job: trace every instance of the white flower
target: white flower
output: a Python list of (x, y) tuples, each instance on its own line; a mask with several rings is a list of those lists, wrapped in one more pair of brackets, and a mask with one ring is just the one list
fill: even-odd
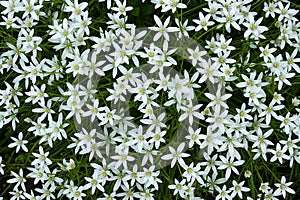
[(63, 117), (62, 113), (59, 113), (57, 121), (50, 121), (49, 124), (49, 128), (46, 130), (52, 133), (51, 137), (53, 138), (53, 142), (54, 141), (57, 139), (62, 140), (62, 137), (66, 139), (67, 139), (67, 134), (65, 130), (65, 128), (70, 124), (63, 122)]
[(25, 51), (27, 49), (29, 50), (33, 48), (37, 41), (38, 42), (42, 40), (43, 39), (37, 36), (34, 36), (34, 29), (30, 30), (27, 30), (23, 28), (21, 28), (19, 35), (19, 39), (25, 42), (23, 42), (24, 47)]
[(139, 128), (134, 129), (128, 133), (134, 138), (132, 142), (135, 145), (132, 148), (136, 149), (137, 152), (141, 152), (143, 148), (149, 148), (149, 141), (148, 143), (147, 139), (150, 138), (150, 132), (146, 132), (146, 134), (143, 130), (143, 127), (141, 126), (137, 127)]
[(81, 200), (84, 198), (81, 198), (87, 196), (85, 195), (87, 194), (83, 193), (84, 187), (82, 186), (76, 187), (78, 186), (74, 187), (74, 189), (73, 194), (72, 192), (70, 196), (69, 194), (69, 198), (73, 198), (75, 200)]
[(221, 52), (216, 55), (218, 56), (216, 57), (212, 57), (212, 60), (216, 62), (214, 63), (218, 66), (217, 67), (223, 66), (228, 64), (232, 64), (236, 62), (236, 60), (231, 58), (229, 58), (230, 52), (228, 51), (224, 52), (225, 53)]
[(270, 60), (268, 63), (264, 64), (263, 65), (267, 66), (270, 70), (272, 72), (278, 75), (279, 75), (282, 70), (284, 70), (284, 66), (287, 65), (285, 60), (284, 62), (283, 59), (283, 58), (281, 54), (279, 54), (279, 55), (271, 57), (270, 58), (269, 56)]
[(205, 93), (205, 96), (209, 98), (212, 101), (206, 106), (209, 107), (214, 107), (216, 112), (221, 110), (221, 107), (228, 109), (229, 108), (227, 104), (224, 102), (232, 96), (232, 94), (221, 94), (222, 85), (220, 84), (218, 84), (218, 87), (215, 95), (214, 95), (210, 93)]
[(141, 178), (138, 174), (138, 165), (136, 164), (134, 164), (131, 170), (129, 169), (125, 172), (127, 173), (125, 178), (123, 179), (126, 180), (130, 181), (130, 186), (134, 186), (136, 183), (141, 181), (140, 178)]
[(121, 64), (121, 63), (123, 59), (124, 58), (127, 62), (128, 56), (127, 58), (126, 53), (123, 58), (121, 56), (118, 60), (117, 58), (119, 57), (115, 57), (113, 58), (107, 55), (105, 55), (106, 60), (107, 58), (108, 64), (103, 67), (103, 70), (104, 72), (109, 70), (113, 69), (113, 78), (115, 78), (117, 74), (117, 70), (123, 67)]
[(237, 7), (235, 6), (233, 6), (228, 9), (228, 10), (225, 8), (224, 7), (220, 13), (222, 14), (222, 17), (215, 17), (217, 22), (224, 23), (220, 25), (219, 24), (218, 28), (222, 27), (225, 23), (225, 28), (228, 33), (232, 32), (231, 31), (231, 27), (229, 26), (233, 26), (236, 30), (240, 31), (241, 30), (240, 26), (237, 22), (238, 19), (239, 21), (239, 16), (237, 14)]
[(17, 154), (21, 147), (24, 150), (22, 151), (28, 152), (28, 149), (25, 144), (29, 143), (28, 142), (27, 140), (23, 140), (23, 134), (21, 131), (18, 135), (18, 139), (14, 137), (11, 137), (11, 138), (14, 142), (8, 145), (9, 149), (10, 148), (16, 147), (16, 152)]
[(277, 2), (268, 2), (270, 3), (264, 2), (264, 6), (263, 10), (265, 13), (265, 17), (266, 17), (268, 18), (270, 14), (272, 18), (275, 18), (275, 13), (277, 5)]
[(113, 125), (115, 124), (114, 121), (116, 120), (120, 120), (121, 118), (120, 116), (115, 114), (116, 110), (117, 109), (111, 110), (107, 107), (103, 107), (102, 109), (101, 107), (101, 111), (104, 111), (104, 113), (100, 113), (99, 118), (101, 122), (98, 124), (102, 125), (110, 123), (108, 124)]
[(278, 76), (276, 77), (275, 77), (274, 81), (278, 81), (279, 82), (278, 85), (278, 90), (281, 90), (283, 86), (283, 83), (285, 83), (285, 84), (290, 86), (292, 85), (288, 79), (289, 78), (291, 78), (295, 76), (297, 74), (293, 73), (290, 73), (286, 70), (282, 70)]
[(298, 107), (300, 104), (300, 100), (296, 97), (295, 96), (292, 100), (292, 104), (296, 107)]
[(230, 44), (232, 40), (232, 38), (231, 38), (226, 41), (226, 40), (223, 34), (220, 35), (220, 40), (219, 42), (215, 42), (215, 43), (217, 47), (218, 48), (214, 49), (214, 53), (218, 54), (218, 53), (222, 52), (224, 53), (228, 51), (230, 52), (231, 51), (237, 49), (233, 46), (230, 46)]
[(200, 148), (203, 149), (206, 147), (207, 147), (206, 153), (207, 151), (208, 155), (210, 155), (212, 154), (214, 149), (218, 149), (218, 145), (220, 145), (224, 143), (220, 140), (221, 132), (222, 131), (219, 131), (215, 133), (211, 130), (211, 126), (208, 126), (207, 129), (207, 135), (199, 135), (200, 139), (205, 140), (201, 143)]
[(203, 121), (204, 117), (200, 112), (200, 108), (202, 105), (203, 104), (199, 104), (194, 106), (191, 104), (187, 105), (189, 106), (183, 106), (182, 105), (181, 110), (185, 112), (179, 117), (178, 121), (180, 122), (184, 121), (187, 117), (189, 122), (189, 123), (191, 126), (194, 122), (194, 118), (202, 119)]
[(216, 20), (218, 18), (217, 15), (221, 15), (222, 14), (221, 11), (218, 10), (222, 8), (222, 6), (217, 2), (213, 1), (209, 1), (208, 4), (208, 8), (204, 7), (203, 10), (211, 15), (214, 20)]
[(39, 88), (35, 85), (31, 86), (31, 91), (27, 92), (24, 93), (29, 97), (24, 101), (27, 103), (31, 101), (32, 101), (33, 104), (37, 103), (38, 102), (39, 102), (41, 106), (45, 106), (45, 98), (50, 96), (46, 93), (45, 94), (46, 86), (44, 83), (41, 87), (42, 88)]
[(154, 80), (154, 83), (158, 84), (158, 85), (155, 90), (158, 91), (160, 91), (162, 89), (164, 91), (166, 91), (168, 88), (168, 86), (170, 78), (170, 74), (167, 74), (165, 77), (164, 73), (160, 72), (157, 74), (159, 75), (159, 79), (158, 80)]
[(177, 148), (177, 150), (176, 151), (173, 147), (169, 146), (168, 145), (169, 150), (171, 153), (172, 154), (167, 154), (162, 156), (161, 159), (166, 160), (172, 160), (171, 163), (171, 167), (172, 169), (178, 160), (178, 163), (182, 166), (184, 166), (185, 163), (183, 159), (184, 157), (188, 157), (191, 156), (187, 153), (183, 153), (185, 145), (184, 141), (183, 143), (180, 144)]
[(50, 98), (47, 102), (47, 105), (43, 105), (42, 103), (38, 102), (38, 103), (40, 106), (40, 108), (36, 108), (32, 109), (32, 112), (35, 113), (42, 113), (39, 117), (42, 122), (47, 116), (47, 120), (50, 122), (53, 121), (52, 118), (52, 114), (55, 113), (51, 108), (52, 104), (52, 100)]
[(114, 57), (116, 63), (120, 63), (122, 65), (124, 63), (129, 64), (129, 56), (133, 54), (135, 52), (131, 49), (127, 49), (125, 45), (122, 45), (120, 48), (120, 45), (115, 42), (111, 43), (113, 44), (114, 50), (110, 55), (110, 56)]
[(193, 21), (197, 24), (199, 25), (197, 27), (196, 25), (195, 31), (201, 31), (199, 30), (204, 29), (206, 31), (208, 30), (208, 26), (212, 26), (214, 23), (213, 21), (209, 21), (210, 19), (210, 15), (208, 15), (204, 16), (202, 12), (199, 12), (199, 19), (193, 19)]
[[(225, 136), (222, 136), (221, 141), (222, 139), (223, 143), (218, 150), (220, 152), (227, 151), (227, 152), (226, 156), (238, 158), (236, 159), (241, 160), (241, 156), (239, 152), (238, 150), (237, 152), (237, 148), (242, 148), (244, 147), (243, 144), (241, 144), (239, 140), (240, 140), (240, 136), (238, 134), (240, 133), (234, 132), (236, 133), (232, 134), (231, 130), (233, 130), (234, 129), (228, 130), (227, 129)], [(229, 126), (231, 126), (230, 124)]]
[(184, 176), (188, 182), (193, 183), (196, 179), (199, 183), (204, 184), (204, 182), (201, 177), (202, 172), (200, 172), (201, 167), (199, 162), (196, 166), (194, 166), (194, 162), (193, 162), (188, 166), (186, 165), (182, 166), (185, 170), (186, 171), (182, 174), (183, 178)]
[(284, 198), (285, 198), (287, 193), (294, 194), (295, 194), (295, 191), (288, 186), (290, 186), (294, 183), (292, 182), (286, 182), (286, 177), (284, 176), (281, 177), (281, 182), (279, 183), (275, 183), (274, 185), (279, 188), (277, 188), (274, 193), (274, 196), (282, 195), (283, 197)]
[(244, 173), (244, 175), (246, 178), (250, 178), (252, 174), (250, 170), (246, 170)]
[(239, 166), (241, 165), (246, 161), (242, 160), (234, 161), (234, 158), (236, 157), (229, 157), (231, 158), (227, 157), (229, 156), (225, 157), (221, 155), (220, 157), (221, 161), (216, 164), (219, 165), (218, 169), (222, 169), (220, 170), (226, 169), (225, 178), (228, 179), (230, 178), (231, 174), (231, 169), (235, 174), (239, 175), (239, 172), (235, 166)]
[(264, 183), (261, 183), (260, 188), (259, 186), (259, 190), (263, 192), (264, 193), (265, 193), (269, 190), (271, 189), (268, 182)]
[(208, 62), (206, 59), (202, 59), (199, 65), (199, 66), (201, 66), (196, 68), (198, 72), (202, 75), (199, 81), (199, 83), (202, 83), (208, 79), (211, 83), (215, 83), (215, 77), (219, 77), (218, 65), (214, 62), (212, 65), (211, 60), (212, 59), (208, 59)]
[(289, 134), (288, 135), (288, 139), (284, 140), (280, 140), (279, 142), (284, 145), (284, 148), (285, 146), (288, 150), (291, 156), (292, 155), (296, 155), (294, 154), (297, 149), (297, 143), (298, 143), (300, 139), (296, 138), (297, 139), (291, 139), (292, 135), (291, 133)]
[(144, 149), (141, 153), (144, 154), (141, 165), (144, 166), (147, 164), (149, 164), (148, 161), (149, 159), (150, 164), (153, 165), (154, 163), (154, 157), (152, 156), (156, 156), (160, 153), (158, 152), (160, 151), (154, 150), (153, 145), (154, 147), (153, 143), (148, 142), (150, 143), (149, 147), (145, 147), (145, 151)]
[(38, 169), (36, 168), (29, 168), (27, 169), (31, 171), (32, 172), (28, 174), (28, 178), (29, 177), (34, 179), (34, 184), (38, 184), (39, 182), (44, 183), (48, 178), (47, 174), (45, 174), (49, 171), (51, 171), (46, 167)]
[(261, 21), (262, 23), (263, 18), (264, 17), (262, 17), (257, 20), (254, 19), (253, 15), (249, 15), (248, 20), (248, 22), (245, 22), (243, 25), (247, 27), (248, 29), (245, 31), (244, 36), (247, 40), (248, 39), (250, 35), (250, 37), (259, 38), (265, 39), (265, 37), (261, 34), (264, 32), (268, 30), (268, 28), (264, 26), (260, 26)]
[(205, 175), (204, 177), (206, 181), (204, 186), (206, 187), (210, 190), (216, 190), (221, 188), (218, 185), (222, 184), (226, 182), (226, 179), (225, 178), (221, 178), (217, 179), (217, 175), (218, 175), (217, 173), (213, 173), (211, 176)]
[(31, 121), (31, 124), (34, 125), (29, 128), (28, 129), (29, 132), (33, 132), (34, 135), (38, 135), (41, 136), (46, 134), (46, 125), (44, 122), (43, 124), (41, 118), (39, 118), (38, 117), (37, 122), (33, 121)]
[(3, 7), (7, 8), (5, 9), (0, 13), (4, 15), (11, 13), (15, 14), (16, 11), (16, 13), (22, 10), (23, 3), (19, 0), (15, 1), (17, 0), (10, 0), (6, 1), (1, 1), (0, 3)]
[(13, 195), (11, 199), (9, 200), (16, 200), (25, 199), (24, 195), (23, 194), (24, 192), (23, 191), (15, 190), (11, 192), (8, 193), (12, 195)]
[(188, 7), (183, 3), (180, 2), (180, 0), (167, 0), (165, 1), (165, 5), (162, 9), (161, 12), (165, 12), (169, 10), (173, 10), (172, 11), (173, 14), (177, 9), (178, 8), (183, 9)]
[(72, 0), (66, 0), (66, 4), (67, 4), (64, 9), (64, 12), (72, 12), (72, 13), (69, 18), (70, 19), (75, 19), (79, 17), (80, 17), (83, 12), (83, 11), (88, 5), (88, 3), (87, 2), (83, 2), (79, 4), (78, 5), (78, 0), (70, 1)]
[(236, 110), (238, 114), (234, 116), (234, 119), (239, 123), (240, 121), (245, 122), (245, 120), (251, 120), (254, 118), (249, 114), (247, 114), (251, 112), (251, 109), (247, 109), (246, 111), (246, 105), (247, 104), (243, 103), (241, 109), (236, 108)]
[[(116, 198), (116, 192), (115, 191), (110, 194), (104, 193), (103, 192), (104, 197), (102, 198), (97, 198), (97, 200), (106, 200), (111, 199), (112, 200), (116, 200), (115, 196)], [(106, 0), (102, 0), (104, 1)], [(108, 0), (110, 1), (112, 0)]]
[(7, 179), (7, 183), (15, 183), (14, 190), (18, 190), (17, 189), (20, 184), (23, 191), (26, 191), (26, 189), (25, 185), (26, 179), (24, 175), (23, 174), (23, 169), (20, 169), (19, 172), (19, 174), (15, 173), (16, 172), (11, 171), (11, 174), (15, 177), (8, 180)]
[(2, 156), (0, 156), (0, 172), (3, 176), (4, 174), (3, 166), (4, 168), (5, 166), (6, 165), (2, 163), (3, 159), (2, 161)]
[(278, 115), (277, 115), (276, 111), (283, 109), (285, 107), (284, 105), (280, 105), (274, 106), (274, 103), (271, 102), (269, 105), (270, 106), (267, 106), (264, 104), (261, 105), (261, 107), (263, 110), (264, 111), (259, 114), (259, 117), (263, 117), (265, 116), (266, 123), (267, 125), (270, 124), (272, 116), (275, 118), (277, 118)]
[(93, 105), (89, 105), (89, 104), (86, 105), (89, 110), (83, 113), (83, 116), (90, 116), (90, 118), (91, 122), (93, 122), (97, 116), (98, 119), (101, 119), (100, 111), (102, 111), (102, 109), (103, 108), (99, 107), (99, 99), (97, 99), (93, 101)]
[(192, 60), (192, 65), (195, 66), (197, 66), (195, 65), (199, 62), (197, 61), (202, 61), (203, 58), (201, 57), (207, 54), (207, 52), (205, 51), (201, 51), (199, 50), (199, 46), (197, 46), (195, 50), (188, 48), (187, 50), (190, 55), (189, 58), (190, 59)]
[(284, 126), (284, 130), (286, 134), (289, 134), (292, 129), (296, 128), (296, 126), (294, 122), (297, 120), (297, 116), (295, 115), (294, 114), (291, 118), (290, 116), (291, 114), (292, 113), (288, 112), (285, 117), (281, 116), (279, 116), (276, 118), (282, 122), (280, 125), (280, 128), (283, 128)]
[(233, 199), (236, 195), (237, 193), (238, 195), (242, 200), (243, 196), (243, 192), (249, 192), (250, 190), (250, 188), (244, 187), (243, 186), (245, 182), (246, 181), (243, 181), (239, 183), (237, 183), (234, 179), (232, 183), (233, 185), (234, 186), (229, 189), (233, 191), (232, 192), (231, 196)]
[(166, 60), (164, 55), (156, 55), (158, 56), (154, 56), (152, 60), (147, 62), (152, 65), (153, 65), (153, 67), (150, 71), (150, 73), (153, 73), (159, 70), (159, 72), (163, 72), (163, 70), (165, 67), (169, 67), (173, 64), (171, 63), (170, 62)]
[(196, 28), (193, 26), (188, 26), (188, 20), (186, 20), (182, 23), (178, 18), (175, 18), (175, 22), (178, 27), (180, 31), (179, 32), (178, 38), (182, 38), (183, 36), (188, 37), (189, 37), (189, 36), (188, 32), (193, 30)]
[(34, 200), (38, 199), (41, 197), (36, 195), (35, 195), (31, 189), (30, 193), (24, 193), (24, 195), (27, 199)]
[(145, 184), (146, 187), (150, 187), (152, 184), (157, 190), (158, 188), (158, 183), (161, 183), (161, 181), (158, 177), (160, 173), (160, 171), (155, 171), (155, 165), (153, 165), (148, 168), (143, 167), (143, 172), (138, 172), (138, 175), (141, 183), (144, 184)]
[(21, 11), (25, 11), (22, 16), (22, 18), (24, 18), (28, 16), (30, 14), (31, 17), (36, 20), (39, 20), (39, 18), (38, 14), (40, 14), (39, 10), (44, 6), (42, 4), (36, 5), (33, 4), (38, 3), (34, 0), (29, 0), (27, 1), (22, 1), (23, 5), (24, 4), (20, 9)]
[(173, 195), (176, 195), (178, 192), (181, 197), (184, 196), (184, 193), (186, 189), (185, 183), (186, 181), (186, 179), (184, 179), (181, 181), (179, 182), (175, 177), (175, 184), (173, 185), (169, 185), (168, 187), (169, 189), (173, 189), (174, 190)]
[(20, 56), (22, 62), (24, 62), (28, 63), (29, 61), (25, 54), (25, 50), (23, 45), (23, 41), (22, 40), (18, 38), (17, 42), (15, 46), (12, 44), (7, 42), (7, 44), (6, 42), (7, 46), (12, 50), (9, 50), (1, 54), (3, 56), (13, 56), (13, 60), (15, 63)]
[(122, 164), (124, 168), (127, 169), (127, 161), (129, 161), (130, 162), (135, 160), (135, 158), (134, 157), (129, 155), (129, 148), (126, 148), (122, 150), (120, 149), (116, 149), (116, 154), (118, 155), (114, 156), (111, 156), (112, 159), (117, 160), (114, 165), (115, 168), (119, 168)]
[(118, 0), (116, 0), (115, 3), (116, 3), (118, 7), (112, 7), (111, 9), (118, 12), (123, 15), (126, 16), (126, 12), (129, 11), (130, 11), (134, 8), (131, 6), (126, 6), (126, 0), (122, 1), (124, 2), (122, 3)]
[[(140, 192), (140, 194), (138, 198), (140, 198), (142, 200), (154, 200), (153, 196), (155, 195), (153, 193), (154, 189), (150, 189), (146, 188), (142, 189), (142, 188), (139, 190), (143, 192)], [(137, 185), (138, 187), (139, 189), (139, 185)]]
[(120, 70), (120, 72), (124, 75), (118, 78), (118, 79), (122, 81), (124, 80), (125, 84), (131, 84), (133, 86), (137, 86), (137, 85), (139, 82), (140, 81), (138, 77), (142, 76), (141, 75), (140, 73), (133, 73), (133, 68), (128, 69), (121, 67)]
[(31, 165), (37, 165), (43, 167), (45, 165), (51, 165), (52, 163), (52, 161), (48, 158), (49, 152), (44, 153), (44, 150), (42, 146), (39, 146), (39, 153), (34, 153), (34, 152), (31, 154), (37, 158), (33, 161), (32, 161)]
[(281, 96), (283, 95), (276, 92), (274, 92), (272, 101), (270, 101), (278, 104), (281, 104), (283, 102), (280, 102), (285, 100), (285, 98)]
[(189, 80), (187, 79), (180, 79), (179, 75), (177, 74), (174, 76), (176, 77), (171, 79), (171, 82), (168, 83), (168, 89), (170, 90), (168, 94), (169, 99), (175, 97), (178, 102), (181, 103), (183, 98), (183, 95), (185, 91), (189, 91), (187, 89), (187, 84)]
[(270, 151), (273, 155), (273, 157), (269, 160), (272, 162), (276, 161), (278, 159), (281, 165), (283, 161), (283, 159), (288, 160), (291, 158), (287, 155), (285, 153), (287, 150), (287, 146), (284, 146), (282, 149), (281, 146), (279, 143), (277, 143), (276, 148), (276, 150), (270, 149)]
[(228, 199), (228, 200), (232, 199), (229, 194), (230, 194), (230, 190), (227, 190), (227, 188), (225, 184), (222, 188), (223, 189), (217, 188), (217, 191), (220, 193), (216, 196), (216, 200), (220, 200), (221, 199), (223, 200)]
[(272, 134), (273, 130), (274, 129), (270, 129), (264, 133), (262, 132), (261, 128), (259, 128), (256, 130), (257, 136), (253, 136), (255, 139), (255, 141), (252, 147), (253, 148), (259, 146), (257, 147), (261, 148), (262, 153), (266, 153), (267, 151), (267, 146), (270, 145), (275, 145), (269, 140), (267, 140), (267, 136), (268, 137)]
[[(119, 13), (112, 15), (109, 13), (108, 12), (108, 16), (112, 16), (110, 17), (112, 20), (112, 25), (111, 25), (107, 27), (113, 30), (115, 30), (115, 34), (118, 36), (122, 33), (126, 31), (126, 29), (131, 29), (136, 25), (132, 24), (128, 24), (127, 22), (128, 18), (127, 16), (123, 17), (120, 16), (120, 13)], [(107, 23), (108, 25), (108, 22)]]
[(278, 2), (278, 6), (275, 10), (276, 13), (280, 14), (280, 16), (278, 18), (279, 21), (281, 21), (286, 18), (287, 19), (288, 19), (290, 14), (291, 14), (291, 9), (289, 9), (290, 5), (290, 3), (286, 4), (285, 8), (283, 4), (281, 1)]
[(100, 178), (98, 174), (99, 173), (94, 173), (91, 178), (87, 177), (83, 178), (88, 182), (84, 187), (84, 191), (85, 190), (91, 189), (91, 193), (94, 194), (96, 190), (97, 189), (101, 191), (102, 192), (106, 191), (105, 190), (101, 184), (99, 183), (101, 183)]
[(201, 145), (200, 138), (200, 136), (199, 138), (200, 134), (201, 128), (198, 128), (195, 132), (194, 129), (190, 126), (189, 125), (188, 132), (190, 134), (184, 137), (189, 140), (189, 148), (192, 148), (193, 147), (195, 143), (199, 145), (199, 146)]
[(164, 138), (163, 139), (164, 134), (165, 136), (167, 132), (165, 131), (155, 131), (155, 132), (149, 141), (149, 143), (154, 143), (156, 149), (158, 149), (159, 148), (161, 143), (165, 143), (166, 142)]
[(212, 130), (210, 131), (215, 131), (217, 128), (218, 132), (223, 133), (225, 132), (225, 124), (228, 124), (228, 120), (226, 118), (228, 115), (228, 110), (220, 111), (220, 109), (217, 109), (214, 114), (210, 117), (205, 120), (207, 122), (211, 123), (210, 128), (207, 128)]
[[(88, 131), (84, 128), (82, 128), (82, 131), (78, 133), (75, 133), (75, 135), (78, 139), (79, 141), (78, 146), (81, 146), (82, 149), (88, 149), (87, 147), (91, 146), (91, 143), (92, 145), (94, 138), (95, 140), (96, 133), (96, 129), (92, 129), (91, 131)], [(89, 153), (90, 151), (86, 152), (84, 153)]]
[[(157, 0), (151, 0), (151, 3), (155, 4), (155, 7), (153, 8), (158, 9), (160, 7), (162, 7), (162, 9), (166, 6), (166, 2), (165, 1)], [(144, 1), (146, 0), (142, 0)]]
[(256, 73), (256, 71), (250, 73), (250, 77), (248, 78), (246, 75), (242, 74), (241, 75), (244, 80), (244, 82), (241, 82), (235, 85), (240, 88), (241, 87), (246, 87), (246, 92), (255, 92), (260, 91), (261, 86), (264, 86), (269, 84), (266, 82), (262, 82), (261, 80), (263, 76), (263, 73), (260, 73), (257, 79), (255, 79)]
[(294, 50), (290, 56), (288, 52), (286, 52), (286, 57), (288, 66), (293, 68), (297, 73), (300, 73), (300, 69), (298, 65), (298, 64), (295, 63), (300, 62), (300, 58), (298, 56), (297, 58), (297, 53), (298, 53), (297, 49), (294, 49)]
[[(18, 28), (18, 25), (14, 22), (19, 18), (13, 15), (15, 14), (11, 12), (9, 13), (8, 13), (7, 17), (3, 15), (3, 17), (2, 15), (3, 21), (0, 22), (0, 25), (5, 26), (6, 26), (6, 29), (8, 29), (12, 27), (13, 28)], [(2, 3), (1, 1), (0, 3)]]
[(210, 155), (211, 153), (204, 152), (203, 156), (206, 161), (200, 162), (201, 166), (206, 166), (205, 170), (204, 171), (204, 175), (208, 175), (211, 169), (212, 169), (213, 173), (213, 174), (217, 174), (216, 162), (218, 155), (217, 153), (215, 154), (211, 157)]
[(55, 199), (55, 197), (53, 193), (55, 191), (56, 187), (53, 185), (49, 185), (45, 184), (41, 187), (43, 188), (36, 188), (35, 190), (40, 193), (41, 193), (41, 199), (42, 199), (46, 198), (47, 200), (54, 199)]
[(65, 44), (63, 43), (65, 43), (67, 39), (71, 39), (71, 36), (74, 31), (74, 27), (71, 26), (71, 22), (64, 18), (62, 24), (58, 26), (55, 26), (55, 29), (58, 31), (48, 40), (55, 43)]
[(258, 56), (263, 57), (265, 63), (266, 61), (266, 64), (269, 60), (270, 57), (271, 59), (274, 58), (273, 54), (271, 53), (273, 53), (278, 49), (274, 48), (269, 48), (269, 44), (267, 44), (266, 47), (259, 47), (259, 48), (261, 52), (262, 53)]
[(70, 39), (73, 43), (74, 47), (75, 46), (85, 45), (85, 44), (84, 40), (88, 39), (88, 37), (84, 37), (84, 34), (89, 35), (90, 35), (89, 25), (92, 23), (91, 19), (93, 18), (88, 17), (88, 12), (86, 11), (82, 13), (82, 18), (81, 16), (78, 20), (76, 17), (76, 22), (73, 24), (71, 25), (75, 28), (78, 28), (77, 32), (75, 33), (74, 38), (71, 34), (71, 39)]
[(156, 33), (153, 39), (153, 41), (156, 41), (161, 38), (162, 35), (168, 42), (170, 39), (169, 35), (167, 34), (170, 32), (174, 32), (178, 31), (178, 28), (174, 27), (168, 27), (168, 26), (170, 22), (170, 16), (165, 20), (164, 24), (163, 24), (158, 16), (154, 15), (154, 19), (158, 27), (149, 27), (150, 30), (156, 31), (159, 33)]

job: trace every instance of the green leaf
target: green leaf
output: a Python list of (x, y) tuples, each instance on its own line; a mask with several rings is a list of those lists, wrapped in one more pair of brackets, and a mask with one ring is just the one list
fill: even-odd
[(153, 11), (153, 6), (152, 5), (148, 5), (144, 7), (142, 7), (143, 14), (144, 16), (151, 15), (152, 15)]
[(137, 7), (133, 9), (131, 13), (132, 15), (137, 17), (138, 16), (140, 15), (140, 9), (141, 8)]

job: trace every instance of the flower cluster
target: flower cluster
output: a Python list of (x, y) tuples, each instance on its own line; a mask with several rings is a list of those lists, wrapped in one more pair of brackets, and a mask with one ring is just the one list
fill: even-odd
[[(0, 194), (0, 199), (57, 199), (64, 198), (77, 200), (86, 199), (171, 199), (175, 198), (190, 199), (265, 199), (296, 198), (295, 175), (300, 163), (300, 122), (299, 77), (300, 27), (298, 5), (286, 0), (263, 1), (241, 0), (199, 1), (159, 0), (143, 1), (109, 0), (90, 1), (66, 0), (1, 0), (0, 34), (3, 38), (0, 65), (0, 124), (3, 149), (0, 153), (0, 181), (4, 189)], [(145, 16), (147, 21), (138, 20), (133, 16)], [(291, 169), (289, 173), (283, 173), (283, 169)]]

